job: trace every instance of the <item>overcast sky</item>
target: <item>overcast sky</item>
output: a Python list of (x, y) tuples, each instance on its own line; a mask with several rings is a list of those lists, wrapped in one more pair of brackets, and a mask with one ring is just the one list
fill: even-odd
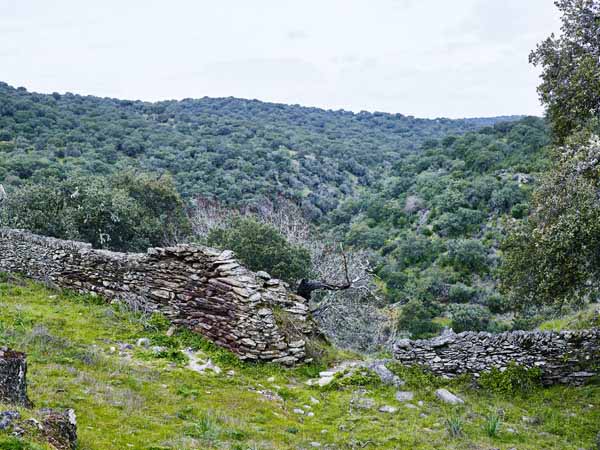
[(336, 109), (397, 112), (420, 117), (467, 117), (542, 113), (535, 90), (538, 72), (528, 64), (528, 53), (536, 43), (560, 27), (552, 0), (135, 0), (0, 0), (0, 81), (39, 92), (70, 92), (131, 99), (149, 100), (231, 96)]

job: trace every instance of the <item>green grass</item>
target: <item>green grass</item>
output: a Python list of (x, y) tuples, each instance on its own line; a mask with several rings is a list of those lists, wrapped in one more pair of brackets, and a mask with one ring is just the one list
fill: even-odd
[[(143, 317), (104, 303), (97, 298), (56, 292), (35, 283), (3, 280), (0, 284), (0, 342), (29, 354), (29, 395), (37, 407), (74, 408), (77, 412), (80, 449), (286, 449), (309, 448), (312, 441), (338, 449), (462, 449), (517, 448), (521, 450), (591, 448), (600, 429), (600, 386), (537, 388), (526, 395), (503, 395), (476, 389), (468, 379), (448, 381), (401, 366), (392, 367), (408, 382), (405, 388), (415, 392), (414, 410), (395, 401), (393, 388), (357, 379), (356, 384), (342, 383), (335, 390), (308, 386), (304, 383), (323, 367), (316, 364), (290, 369), (269, 365), (242, 364), (229, 353), (188, 332), (179, 332), (170, 338), (165, 335), (166, 324), (158, 317)], [(202, 375), (188, 370), (175, 353), (184, 346), (201, 350), (223, 369), (223, 373)], [(148, 349), (135, 348), (126, 356), (119, 356), (118, 343), (135, 343), (139, 337), (148, 337), (152, 342), (170, 349), (163, 357), (157, 357)], [(435, 387), (445, 386), (464, 399), (465, 405), (450, 407), (439, 402), (434, 395)], [(0, 449), (45, 449), (17, 442), (0, 433)], [(361, 388), (375, 403), (375, 408), (364, 410), (352, 405)], [(377, 412), (378, 407), (387, 404), (400, 408), (395, 414)], [(296, 408), (304, 407), (309, 404), (315, 417), (293, 413)], [(448, 420), (455, 425), (460, 423), (460, 433), (453, 437), (449, 434)], [(497, 417), (502, 426), (490, 433), (490, 417)], [(260, 389), (278, 394), (281, 400), (267, 399)], [(229, 370), (236, 371), (234, 376), (226, 375)], [(319, 400), (318, 404), (311, 403), (311, 397)]]
[(596, 327), (600, 327), (600, 308), (598, 304), (592, 304), (580, 310), (564, 316), (546, 321), (539, 325), (538, 328), (543, 331), (581, 330)]

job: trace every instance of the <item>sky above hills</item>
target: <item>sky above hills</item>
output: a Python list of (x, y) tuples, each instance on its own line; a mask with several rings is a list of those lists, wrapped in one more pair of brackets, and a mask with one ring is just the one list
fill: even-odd
[(466, 117), (514, 114), (543, 114), (536, 92), (538, 71), (528, 64), (528, 53), (541, 40), (559, 29), (559, 18), (551, 0), (299, 0), (168, 0), (104, 0), (98, 3), (76, 0), (0, 0), (0, 81), (40, 92), (70, 92), (133, 99), (152, 100), (231, 96), (335, 109), (397, 112), (423, 117)]

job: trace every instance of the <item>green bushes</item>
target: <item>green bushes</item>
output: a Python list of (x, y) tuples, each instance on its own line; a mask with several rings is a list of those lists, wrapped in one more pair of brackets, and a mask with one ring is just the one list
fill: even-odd
[(448, 301), (452, 303), (467, 303), (472, 300), (475, 296), (477, 292), (474, 288), (467, 286), (462, 283), (460, 283), (450, 286), (448, 294)]
[(267, 271), (270, 275), (288, 282), (293, 283), (303, 278), (308, 278), (311, 270), (311, 260), (309, 251), (302, 247), (290, 244), (273, 226), (263, 223), (251, 217), (234, 218), (229, 226), (211, 230), (207, 238), (208, 244), (216, 247), (233, 250), (238, 258), (249, 268), (256, 271), (261, 270)]
[(462, 436), (463, 432), (463, 420), (457, 416), (453, 416), (446, 419), (446, 425), (448, 432), (451, 437), (456, 438)]
[(9, 193), (0, 210), (0, 225), (26, 229), (35, 233), (59, 238), (79, 240), (91, 243), (93, 247), (121, 251), (144, 251), (150, 246), (170, 245), (187, 235), (191, 230), (183, 202), (170, 178), (126, 172), (111, 177), (79, 176), (64, 180), (50, 178), (39, 184), (30, 183)]
[(488, 309), (479, 305), (474, 305), (469, 304), (465, 305), (452, 305), (450, 310), (452, 316), (451, 327), (455, 332), (470, 331), (483, 331), (487, 329), (490, 323), (491, 317)]
[(484, 429), (487, 435), (492, 438), (497, 436), (500, 430), (501, 424), (501, 419), (499, 415), (495, 414), (491, 414), (485, 418), (487, 419), (484, 424)]
[(380, 377), (373, 371), (367, 368), (361, 368), (352, 372), (344, 371), (336, 373), (333, 380), (328, 384), (324, 386), (324, 390), (333, 390), (342, 389), (346, 387), (376, 387), (382, 384)]
[(482, 373), (478, 382), (481, 387), (491, 392), (509, 396), (517, 394), (526, 394), (530, 392), (541, 385), (541, 369), (537, 368), (527, 368), (512, 362), (503, 371), (495, 367), (489, 371)]
[(413, 338), (421, 339), (431, 337), (441, 330), (441, 326), (432, 320), (438, 311), (433, 305), (428, 306), (415, 298), (403, 306), (397, 324), (397, 328), (402, 331), (408, 331)]

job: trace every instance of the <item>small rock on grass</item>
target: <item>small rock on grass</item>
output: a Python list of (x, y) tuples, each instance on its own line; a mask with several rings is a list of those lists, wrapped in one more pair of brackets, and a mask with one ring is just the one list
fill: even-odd
[(414, 393), (410, 391), (397, 391), (395, 395), (396, 400), (400, 402), (412, 401), (414, 397)]
[(403, 386), (405, 383), (400, 378), (387, 368), (384, 361), (376, 361), (367, 366), (367, 367), (372, 370), (378, 375), (381, 380), (383, 384), (396, 386), (397, 387)]
[(325, 386), (329, 384), (333, 381), (334, 377), (332, 376), (330, 377), (323, 377), (318, 380), (317, 384), (321, 387)]
[(386, 405), (379, 407), (379, 412), (388, 413), (393, 413), (397, 412), (398, 408), (392, 406)]
[(17, 411), (5, 411), (0, 413), (0, 430), (4, 430), (11, 426), (11, 424), (15, 421), (20, 419), (20, 413)]
[(375, 406), (375, 402), (373, 399), (369, 398), (359, 398), (357, 399), (352, 401), (353, 405), (358, 408), (363, 409), (370, 409), (374, 407)]
[(437, 398), (446, 403), (451, 404), (463, 404), (464, 402), (462, 399), (448, 391), (448, 390), (441, 388), (443, 389), (438, 389), (435, 393)]

